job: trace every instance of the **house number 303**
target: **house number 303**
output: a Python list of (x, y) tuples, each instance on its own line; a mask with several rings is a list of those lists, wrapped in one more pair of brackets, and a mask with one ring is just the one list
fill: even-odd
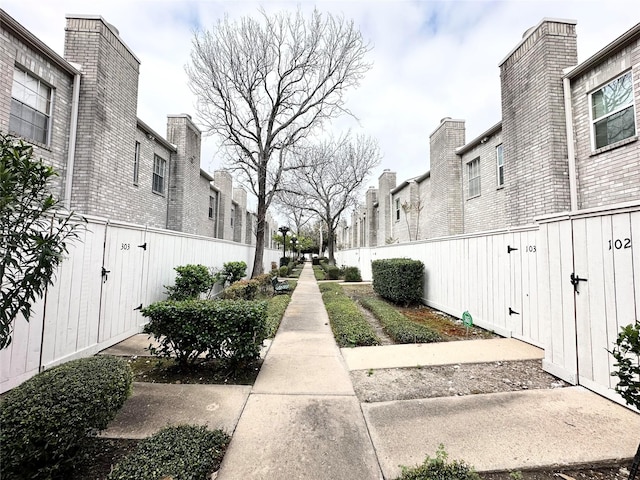
[(616, 250), (625, 249), (631, 248), (631, 239), (630, 238), (626, 238), (622, 239), (608, 240), (608, 248), (609, 250), (616, 249)]

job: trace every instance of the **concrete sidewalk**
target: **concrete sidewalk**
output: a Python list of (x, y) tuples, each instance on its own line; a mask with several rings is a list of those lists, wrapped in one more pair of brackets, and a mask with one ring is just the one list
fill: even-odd
[[(310, 264), (306, 264), (277, 334), (270, 347), (254, 387), (212, 385), (163, 385), (135, 384), (133, 395), (104, 435), (138, 438), (150, 435), (167, 424), (190, 422), (224, 429), (233, 436), (217, 478), (221, 480), (268, 479), (391, 479), (400, 475), (400, 465), (412, 466), (421, 463), (427, 454), (433, 457), (439, 444), (443, 443), (451, 459), (463, 459), (480, 471), (509, 470), (632, 459), (640, 439), (640, 415), (580, 387), (360, 404), (354, 393), (348, 370), (388, 368), (533, 359), (543, 358), (541, 350), (513, 339), (480, 340), (426, 345), (402, 345), (338, 349), (333, 338), (324, 306)], [(147, 345), (146, 335), (128, 340), (107, 352), (139, 356)]]

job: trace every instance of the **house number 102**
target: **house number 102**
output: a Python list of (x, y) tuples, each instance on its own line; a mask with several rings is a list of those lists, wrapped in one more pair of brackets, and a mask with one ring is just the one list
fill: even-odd
[(608, 250), (617, 249), (615, 250), (631, 248), (631, 239), (630, 238), (626, 238), (622, 239), (608, 240)]

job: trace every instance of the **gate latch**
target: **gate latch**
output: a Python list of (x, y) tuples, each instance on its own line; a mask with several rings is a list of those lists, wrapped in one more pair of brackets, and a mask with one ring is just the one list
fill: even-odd
[(581, 278), (577, 275), (574, 274), (576, 273), (571, 273), (570, 277), (570, 281), (573, 286), (574, 286), (574, 290), (576, 294), (579, 294), (578, 287), (580, 281), (588, 282), (586, 278)]
[(108, 275), (110, 272), (110, 270), (106, 270), (104, 266), (103, 265), (101, 272), (101, 274), (103, 279), (103, 283), (107, 281), (108, 277)]

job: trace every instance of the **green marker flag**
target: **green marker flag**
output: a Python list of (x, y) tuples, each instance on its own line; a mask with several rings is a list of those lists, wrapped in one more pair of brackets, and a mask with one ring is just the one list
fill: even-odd
[(473, 326), (473, 322), (471, 314), (467, 311), (465, 311), (462, 315), (463, 324), (468, 327), (472, 327)]

